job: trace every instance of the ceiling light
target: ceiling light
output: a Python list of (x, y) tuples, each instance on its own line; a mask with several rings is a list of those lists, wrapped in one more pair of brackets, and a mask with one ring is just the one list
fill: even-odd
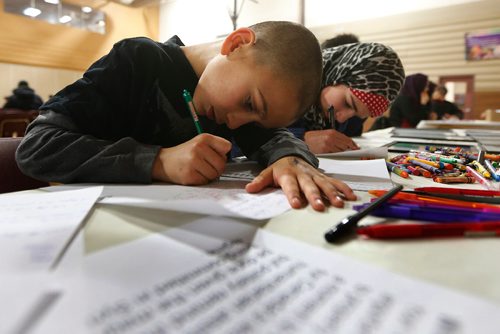
[(84, 13), (90, 13), (92, 12), (92, 8), (87, 6), (85, 6), (81, 8)]
[(71, 16), (67, 15), (65, 15), (59, 18), (59, 22), (63, 24), (70, 22), (72, 20)]
[(41, 14), (41, 10), (34, 7), (28, 7), (23, 10), (23, 14), (31, 17), (35, 17)]
[(53, 4), (55, 5), (59, 4), (60, 1), (58, 0), (43, 0), (47, 3)]

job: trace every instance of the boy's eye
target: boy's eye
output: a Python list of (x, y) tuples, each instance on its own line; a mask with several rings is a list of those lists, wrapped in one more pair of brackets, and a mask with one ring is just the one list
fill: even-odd
[(246, 109), (249, 111), (253, 112), (254, 110), (252, 100), (250, 96), (248, 97), (247, 98), (244, 103)]

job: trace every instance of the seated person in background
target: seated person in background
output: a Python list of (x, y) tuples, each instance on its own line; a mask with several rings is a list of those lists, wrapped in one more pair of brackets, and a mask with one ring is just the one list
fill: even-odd
[[(335, 152), (359, 148), (352, 139), (339, 131), (352, 117), (356, 116), (363, 119), (369, 116), (377, 117), (383, 114), (398, 94), (405, 77), (403, 66), (396, 52), (387, 46), (377, 43), (356, 43), (323, 50), (323, 70), (322, 89), (318, 103), (306, 113), (301, 120), (305, 129), (304, 140), (312, 152), (317, 154)], [(329, 122), (329, 107), (333, 107), (334, 113), (335, 126)]]
[[(353, 116), (345, 122), (341, 123), (340, 122), (336, 122), (335, 130), (343, 134), (348, 137), (357, 137), (362, 135), (363, 129), (363, 124), (366, 118), (361, 118), (357, 116)], [(360, 43), (359, 37), (357, 35), (350, 33), (343, 33), (337, 35), (332, 38), (325, 41), (321, 44), (321, 48), (324, 49), (335, 47), (342, 45), (354, 43)], [(343, 137), (339, 136), (341, 141)]]
[(437, 86), (437, 84), (430, 80), (428, 82), (427, 94), (428, 92), (429, 99), (425, 107), (426, 108), (427, 118), (427, 119), (432, 120), (433, 120), (434, 114), (430, 111), (432, 111), (432, 97), (435, 90)]
[(405, 79), (403, 87), (390, 109), (390, 114), (389, 118), (391, 122), (392, 126), (404, 128), (415, 128), (420, 121), (423, 120), (428, 119), (428, 110), (427, 103), (429, 102), (428, 87), (428, 79), (427, 75), (417, 73), (407, 76)]
[[(235, 30), (219, 44), (185, 46), (176, 35), (163, 44), (146, 38), (132, 38), (116, 43), (110, 53), (91, 65), (82, 78), (60, 91), (42, 107), (41, 115), (29, 126), (28, 131), (17, 151), (17, 162), (23, 172), (38, 179), (66, 183), (76, 182), (145, 183), (160, 181), (186, 185), (201, 185), (217, 179), (224, 171), (233, 136), (245, 155), (267, 167), (246, 187), (247, 192), (256, 193), (269, 186), (281, 186), (292, 208), (299, 208), (308, 202), (316, 210), (322, 211), (326, 207), (323, 197), (336, 208), (343, 206), (343, 199), (353, 200), (357, 197), (345, 183), (327, 176), (317, 169), (318, 161), (302, 142), (284, 128), (300, 117), (315, 101), (320, 89), (322, 66), (320, 45), (314, 35), (302, 25), (281, 21), (270, 21)], [(183, 97), (183, 89), (193, 92), (193, 102), (205, 133), (199, 134)], [(290, 50), (290, 45), (302, 46)]]
[(463, 111), (459, 109), (457, 105), (444, 99), (447, 93), (447, 88), (443, 85), (437, 86), (432, 95), (431, 106), (431, 111), (434, 115), (434, 119), (442, 120), (453, 119), (463, 119)]
[(43, 103), (41, 97), (37, 95), (34, 91), (29, 85), (27, 81), (22, 80), (18, 84), (17, 88), (12, 91), (14, 94), (6, 98), (6, 102), (2, 108), (9, 108), (27, 110), (35, 110), (39, 108)]
[(342, 45), (354, 43), (358, 43), (360, 42), (359, 37), (354, 34), (350, 33), (342, 33), (344, 34), (339, 34), (335, 36), (332, 38), (325, 40), (321, 45), (322, 50), (329, 48), (336, 47)]

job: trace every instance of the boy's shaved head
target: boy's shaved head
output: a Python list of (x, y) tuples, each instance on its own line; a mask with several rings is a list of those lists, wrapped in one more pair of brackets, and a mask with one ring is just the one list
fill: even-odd
[(254, 58), (257, 64), (261, 64), (269, 67), (279, 77), (285, 82), (295, 84), (298, 89), (298, 96), (300, 101), (298, 117), (317, 101), (320, 89), (322, 72), (322, 56), (319, 43), (313, 33), (302, 25), (296, 23), (285, 21), (266, 21), (248, 27), (256, 33), (256, 41), (253, 48), (254, 52)]

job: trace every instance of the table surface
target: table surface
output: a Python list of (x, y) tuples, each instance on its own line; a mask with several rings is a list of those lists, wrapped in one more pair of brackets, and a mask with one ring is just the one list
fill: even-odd
[[(243, 219), (242, 222), (249, 224), (260, 224), (263, 229), (331, 251), (340, 253), (355, 260), (370, 264), (397, 273), (460, 291), (467, 294), (486, 299), (500, 306), (500, 266), (498, 265), (500, 256), (500, 238), (450, 238), (383, 241), (358, 238), (339, 245), (328, 244), (324, 239), (324, 232), (346, 216), (353, 213), (352, 205), (367, 202), (371, 196), (365, 192), (356, 192), (358, 200), (354, 202), (347, 202), (344, 209), (330, 208), (324, 213), (316, 212), (309, 207), (298, 210), (290, 210), (283, 214), (264, 222), (257, 222)], [(196, 215), (192, 214), (141, 208), (136, 208), (96, 204), (86, 219), (84, 231), (84, 237), (87, 254), (115, 245), (127, 242), (189, 222)], [(431, 180), (418, 177), (408, 181), (392, 173), (392, 182), (402, 184), (409, 188), (417, 186), (437, 186)], [(392, 140), (379, 136), (387, 131), (371, 135), (379, 140), (374, 140), (364, 135), (359, 141), (376, 146)], [(368, 216), (363, 221), (367, 223), (376, 222), (382, 219)], [(480, 189), (479, 184), (459, 186)]]

